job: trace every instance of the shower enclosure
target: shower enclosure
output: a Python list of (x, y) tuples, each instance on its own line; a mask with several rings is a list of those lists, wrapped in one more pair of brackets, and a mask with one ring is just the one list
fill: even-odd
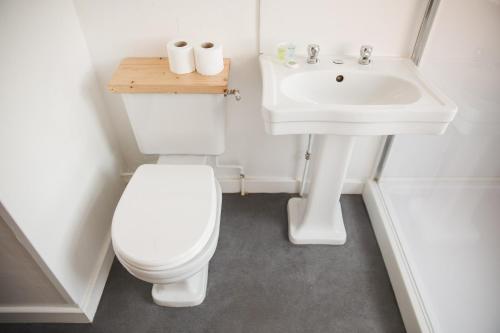
[(415, 50), (421, 71), (458, 105), (458, 113), (443, 136), (397, 136), (388, 140), (375, 179), (367, 185), (363, 194), (391, 279), (408, 332), (486, 332), (500, 332), (500, 0), (435, 0), (430, 3)]

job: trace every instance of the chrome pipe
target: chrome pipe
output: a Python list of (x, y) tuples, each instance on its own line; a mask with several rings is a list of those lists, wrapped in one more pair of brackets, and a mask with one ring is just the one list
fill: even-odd
[(314, 136), (311, 134), (308, 135), (308, 140), (307, 149), (305, 155), (305, 163), (302, 177), (300, 190), (299, 194), (300, 198), (304, 196), (305, 188), (306, 183), (309, 169), (309, 165), (311, 156), (313, 141)]

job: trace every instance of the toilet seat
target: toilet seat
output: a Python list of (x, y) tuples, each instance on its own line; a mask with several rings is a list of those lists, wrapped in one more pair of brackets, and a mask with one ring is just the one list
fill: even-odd
[(150, 165), (146, 164), (139, 167), (127, 186), (116, 208), (112, 224), (112, 237), (114, 249), (119, 257), (129, 265), (145, 271), (164, 270), (181, 266), (191, 260), (203, 250), (212, 236), (215, 228), (218, 209), (216, 183), (212, 168), (205, 165)]

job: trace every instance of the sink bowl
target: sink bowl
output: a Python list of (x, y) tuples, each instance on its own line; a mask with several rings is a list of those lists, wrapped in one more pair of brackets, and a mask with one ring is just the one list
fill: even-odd
[(411, 82), (392, 76), (350, 71), (333, 71), (310, 71), (301, 73), (293, 74), (284, 78), (281, 84), (281, 90), (283, 94), (289, 98), (298, 102), (309, 103), (319, 105), (397, 105), (411, 104), (417, 102), (421, 96), (419, 89)]
[(393, 58), (375, 58), (371, 65), (360, 65), (355, 58), (344, 58), (344, 64), (335, 64), (326, 59), (318, 64), (309, 65), (302, 59), (298, 59), (299, 68), (290, 69), (269, 56), (260, 56), (263, 85), (263, 96), (262, 111), (267, 131), (272, 134), (320, 134), (365, 135), (418, 134), (440, 134), (444, 132), (456, 113), (456, 105), (433, 86), (422, 79), (416, 67), (409, 59)]

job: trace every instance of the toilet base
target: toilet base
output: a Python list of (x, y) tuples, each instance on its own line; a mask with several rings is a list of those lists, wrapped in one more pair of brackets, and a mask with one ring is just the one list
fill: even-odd
[(161, 306), (174, 307), (189, 307), (198, 305), (202, 303), (206, 295), (208, 275), (208, 262), (199, 272), (184, 280), (175, 283), (165, 284), (154, 284), (152, 290), (152, 296), (155, 303)]

